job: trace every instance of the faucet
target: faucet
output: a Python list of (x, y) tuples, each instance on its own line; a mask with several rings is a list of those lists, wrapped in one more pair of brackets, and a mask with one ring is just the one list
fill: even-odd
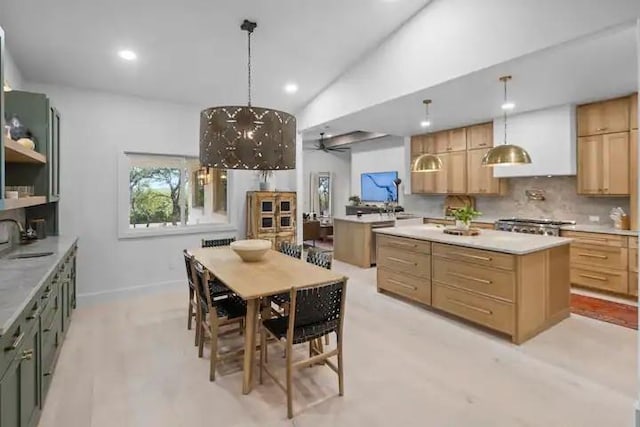
[[(6, 222), (10, 222), (14, 223), (17, 227), (19, 231), (20, 236), (20, 240), (24, 238), (26, 234), (24, 228), (20, 222), (14, 219), (10, 218), (5, 218), (7, 219), (0, 219), (0, 223)], [(9, 240), (0, 243), (1, 244), (10, 243), (11, 239), (9, 235)]]

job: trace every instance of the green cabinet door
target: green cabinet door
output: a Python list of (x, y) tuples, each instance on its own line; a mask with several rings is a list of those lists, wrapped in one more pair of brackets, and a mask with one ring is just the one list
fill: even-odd
[(0, 381), (0, 427), (20, 427), (20, 361), (16, 358), (10, 365), (4, 376)]
[(40, 336), (39, 327), (34, 327), (25, 339), (22, 351), (17, 353), (20, 360), (20, 427), (31, 427), (35, 425), (40, 407)]

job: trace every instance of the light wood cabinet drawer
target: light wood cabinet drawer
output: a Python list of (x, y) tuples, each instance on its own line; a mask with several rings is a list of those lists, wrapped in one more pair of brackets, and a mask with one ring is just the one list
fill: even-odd
[(515, 278), (514, 273), (509, 271), (492, 269), (468, 264), (464, 262), (447, 260), (439, 258), (434, 258), (433, 265), (433, 281), (442, 284), (463, 288), (489, 296), (499, 298), (507, 301), (512, 302), (514, 298), (515, 288)]
[(628, 290), (628, 275), (627, 271), (620, 271), (591, 269), (572, 267), (571, 270), (571, 283), (582, 286), (604, 290), (621, 293), (626, 293)]
[(377, 256), (377, 265), (395, 271), (429, 279), (431, 275), (431, 255), (399, 249), (393, 247), (383, 246), (379, 248)]
[(412, 239), (398, 237), (380, 234), (376, 236), (379, 247), (388, 247), (401, 250), (417, 252), (423, 254), (431, 254), (431, 243), (427, 241), (423, 241)]
[(427, 305), (431, 305), (431, 281), (427, 279), (423, 279), (398, 273), (379, 267), (377, 270), (377, 280), (378, 290), (385, 290), (390, 292)]
[(581, 244), (605, 246), (620, 247), (628, 247), (627, 237), (625, 236), (607, 234), (597, 233), (593, 233), (570, 231), (561, 231), (561, 236), (564, 237), (573, 238), (574, 240), (571, 244)]
[(514, 269), (515, 257), (511, 255), (488, 251), (444, 244), (438, 244), (434, 243), (432, 248), (433, 250), (433, 255), (454, 260), (467, 262), (490, 267), (512, 270)]
[(629, 273), (628, 292), (629, 294), (634, 296), (638, 296), (638, 273), (636, 272), (631, 272)]
[(629, 237), (628, 240), (628, 247), (637, 249), (638, 247), (638, 237)]
[(513, 304), (478, 295), (470, 292), (436, 284), (434, 283), (432, 287), (432, 303), (434, 307), (474, 322), (511, 335), (514, 333), (514, 308)]
[(571, 244), (570, 254), (570, 258), (572, 265), (585, 265), (589, 267), (600, 267), (618, 269), (627, 269), (628, 261), (628, 249), (624, 248), (591, 245), (575, 244)]
[(638, 273), (638, 249), (636, 248), (630, 248), (628, 251), (628, 261), (629, 271)]

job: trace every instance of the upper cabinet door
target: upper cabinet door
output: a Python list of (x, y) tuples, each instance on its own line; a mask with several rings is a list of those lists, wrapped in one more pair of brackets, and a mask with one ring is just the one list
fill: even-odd
[(435, 148), (435, 152), (439, 153), (443, 153), (447, 152), (450, 145), (449, 140), (449, 131), (442, 131), (433, 134)]
[(621, 132), (629, 130), (630, 122), (630, 98), (626, 97), (579, 106), (577, 110), (578, 132), (578, 136), (586, 136), (603, 134)]
[(602, 149), (602, 136), (593, 136), (589, 137), (581, 137), (578, 141), (578, 194), (602, 194), (602, 172), (603, 168)]
[(467, 176), (466, 151), (461, 151), (459, 152), (452, 152), (445, 155), (446, 156), (443, 161), (446, 171), (446, 194), (465, 194), (467, 191)]
[(602, 193), (609, 195), (629, 195), (629, 132), (621, 132), (619, 133), (603, 135), (603, 143), (602, 160), (603, 168)]
[(412, 158), (419, 155), (423, 153), (423, 136), (421, 135), (415, 135), (411, 137), (411, 154)]
[(630, 114), (630, 124), (631, 129), (638, 129), (638, 94), (636, 93), (631, 97)]
[(493, 123), (484, 123), (486, 124), (475, 125), (467, 128), (467, 143), (469, 149), (477, 149), (488, 148), (493, 147)]
[(638, 230), (638, 211), (637, 207), (638, 203), (638, 166), (637, 162), (638, 154), (638, 130), (635, 129), (630, 132), (629, 151), (629, 174), (630, 194), (631, 198), (630, 203), (630, 208), (631, 230)]
[(449, 131), (449, 143), (446, 151), (463, 151), (467, 149), (467, 128), (459, 128), (455, 129)]
[(482, 166), (482, 157), (490, 150), (489, 149), (471, 150), (467, 152), (467, 193), (472, 194), (491, 195), (500, 194), (500, 180), (493, 177), (493, 168)]

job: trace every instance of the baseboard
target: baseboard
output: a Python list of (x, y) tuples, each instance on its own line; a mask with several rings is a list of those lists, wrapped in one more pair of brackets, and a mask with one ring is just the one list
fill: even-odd
[(181, 280), (162, 282), (116, 289), (89, 293), (79, 293), (77, 296), (78, 306), (80, 307), (134, 296), (160, 292), (181, 289), (186, 286), (185, 281)]

